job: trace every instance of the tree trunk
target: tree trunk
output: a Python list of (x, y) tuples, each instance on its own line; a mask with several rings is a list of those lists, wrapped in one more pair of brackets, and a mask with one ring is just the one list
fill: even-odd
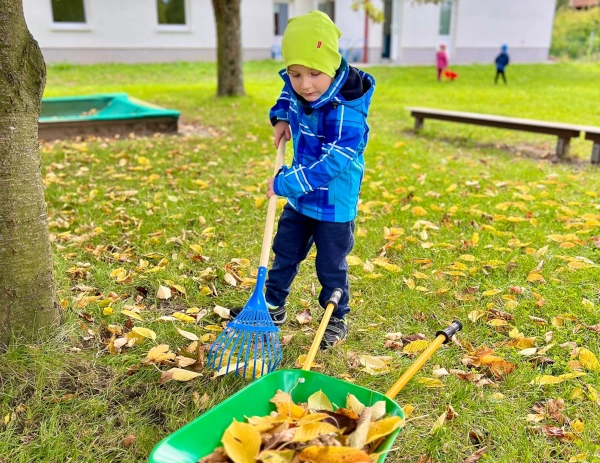
[(240, 96), (244, 95), (242, 60), (240, 0), (212, 0), (215, 16), (217, 36), (217, 55), (218, 83), (217, 96)]
[(37, 134), (37, 125), (46, 75), (43, 57), (37, 43), (27, 29), (23, 11), (22, 0), (0, 0), (0, 349), (18, 336), (24, 335), (33, 340), (40, 329), (49, 327), (58, 321), (59, 311), (56, 299), (49, 239), (48, 224), (41, 171), (41, 162)]

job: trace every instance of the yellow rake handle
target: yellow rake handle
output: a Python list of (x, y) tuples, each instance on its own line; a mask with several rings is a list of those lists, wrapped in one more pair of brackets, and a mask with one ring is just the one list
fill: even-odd
[(309, 371), (312, 366), (330, 319), (333, 312), (337, 307), (339, 301), (343, 294), (342, 290), (336, 287), (327, 303), (325, 312), (310, 348), (309, 352), (302, 367), (302, 370)]
[(396, 396), (404, 387), (408, 382), (421, 368), (424, 364), (437, 350), (441, 345), (448, 342), (452, 336), (462, 329), (462, 323), (455, 319), (446, 329), (437, 332), (435, 340), (426, 348), (389, 390), (388, 390), (385, 395), (393, 400)]

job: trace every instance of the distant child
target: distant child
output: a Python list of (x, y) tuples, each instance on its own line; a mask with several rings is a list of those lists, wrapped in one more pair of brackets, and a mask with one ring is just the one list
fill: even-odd
[(437, 74), (437, 81), (441, 81), (442, 74), (444, 69), (448, 67), (448, 58), (446, 52), (446, 44), (440, 44), (439, 49), (436, 54)]
[(509, 62), (509, 57), (507, 53), (507, 49), (508, 49), (507, 45), (502, 45), (501, 49), (501, 53), (495, 58), (496, 69), (495, 84), (497, 84), (499, 76), (501, 75), (505, 84), (508, 82), (505, 75), (505, 69)]
[(278, 222), (278, 230), (273, 243), (274, 261), (268, 274), (265, 297), (275, 325), (281, 325), (287, 318), (285, 303), (301, 262), (306, 258), (313, 242), (317, 251), (315, 264), (317, 276), (322, 287), (318, 301), (323, 308), (335, 288), (343, 288), (343, 295), (329, 322), (321, 345), (323, 349), (339, 344), (346, 339), (348, 331), (346, 316), (349, 312), (349, 287), (347, 257), (353, 248), (355, 223), (359, 194), (364, 174), (364, 152), (368, 141), (369, 129), (366, 120), (375, 85), (374, 79), (368, 74), (349, 65), (337, 50), (341, 32), (327, 15), (317, 10), (307, 14), (290, 19), (282, 39), (282, 52), (285, 68), (279, 73), (284, 82), (283, 91), (270, 112), (275, 147), (292, 137), (294, 154), (291, 166), (284, 166), (280, 172), (268, 181), (267, 198), (275, 194), (288, 199)]

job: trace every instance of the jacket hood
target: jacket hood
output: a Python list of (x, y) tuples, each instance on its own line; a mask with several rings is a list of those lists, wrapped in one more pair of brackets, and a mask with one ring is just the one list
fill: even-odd
[[(346, 60), (342, 58), (340, 68), (335, 77), (327, 92), (314, 102), (304, 102), (303, 105), (313, 109), (317, 109), (322, 107), (329, 103), (340, 104), (351, 108), (367, 116), (369, 107), (375, 87), (375, 81), (373, 77), (364, 71), (350, 67)], [(362, 82), (362, 96), (356, 99), (350, 100), (346, 100), (341, 93), (351, 71), (357, 71)], [(286, 69), (282, 69), (279, 73), (291, 95), (293, 95), (301, 102), (294, 90), (290, 79)]]

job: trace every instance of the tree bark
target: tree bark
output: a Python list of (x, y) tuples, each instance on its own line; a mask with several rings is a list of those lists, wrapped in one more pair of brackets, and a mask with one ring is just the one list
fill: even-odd
[(48, 224), (42, 179), (37, 127), (46, 73), (44, 61), (38, 45), (29, 32), (25, 22), (22, 0), (0, 0), (0, 349), (18, 336), (24, 335), (28, 339), (34, 339), (40, 330), (51, 326), (58, 321), (60, 311), (57, 306), (49, 239)]
[(241, 19), (240, 6), (241, 0), (212, 0), (215, 17), (217, 36), (217, 58), (218, 80), (217, 96), (241, 96), (245, 94), (243, 82), (242, 55), (241, 32)]

